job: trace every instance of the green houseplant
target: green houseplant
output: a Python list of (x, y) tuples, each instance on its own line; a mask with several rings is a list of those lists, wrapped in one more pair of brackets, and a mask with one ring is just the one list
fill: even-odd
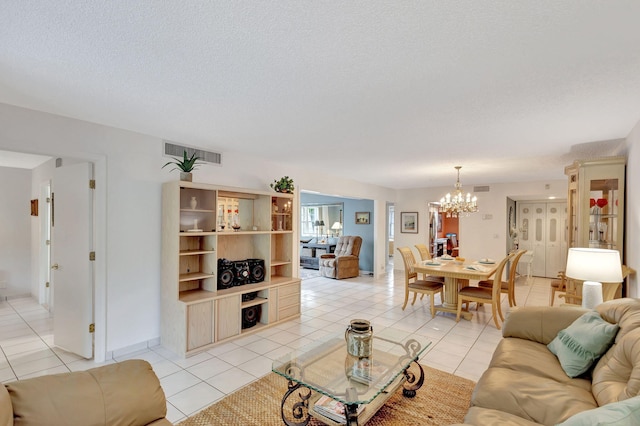
[(175, 167), (171, 170), (180, 170), (180, 180), (192, 182), (192, 171), (196, 169), (199, 164), (200, 157), (196, 156), (195, 151), (189, 158), (187, 155), (186, 149), (183, 153), (183, 159), (176, 158), (172, 161), (167, 162), (162, 168), (163, 168), (169, 165), (174, 165)]
[(276, 192), (285, 193), (293, 193), (294, 187), (294, 181), (287, 176), (283, 176), (280, 180), (274, 180), (274, 182), (270, 184), (270, 187), (274, 189)]

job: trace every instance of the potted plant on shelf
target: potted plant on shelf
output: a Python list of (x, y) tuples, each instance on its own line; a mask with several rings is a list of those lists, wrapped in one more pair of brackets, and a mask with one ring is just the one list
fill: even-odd
[(274, 189), (276, 192), (285, 193), (293, 193), (294, 187), (294, 183), (292, 178), (291, 180), (288, 176), (284, 176), (279, 180), (274, 180), (274, 182), (270, 184), (270, 187)]
[(174, 170), (180, 170), (180, 180), (185, 181), (192, 182), (192, 172), (199, 165), (198, 161), (201, 158), (196, 155), (195, 151), (189, 158), (187, 155), (186, 149), (183, 153), (183, 159), (176, 158), (172, 161), (167, 162), (162, 168), (163, 168), (169, 165), (175, 165)]

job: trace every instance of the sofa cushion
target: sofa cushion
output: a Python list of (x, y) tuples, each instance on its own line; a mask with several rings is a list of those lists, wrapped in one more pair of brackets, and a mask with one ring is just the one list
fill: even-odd
[(166, 416), (166, 401), (158, 379), (148, 362), (141, 360), (130, 360), (84, 371), (43, 376), (5, 384), (12, 400), (15, 425), (46, 425), (50, 424), (74, 426), (109, 425), (145, 425)]
[(513, 338), (504, 338), (497, 346), (489, 366), (510, 369), (530, 374), (534, 376), (553, 380), (557, 382), (579, 387), (587, 391), (591, 391), (591, 381), (584, 378), (572, 378), (567, 375), (562, 368), (556, 356), (548, 350), (547, 346), (543, 344), (523, 339)]
[(578, 386), (568, 386), (567, 384), (526, 372), (504, 368), (490, 367), (478, 381), (473, 393), (471, 405), (506, 412), (533, 422), (550, 425), (562, 422), (573, 415), (586, 410), (598, 407), (590, 391)]
[(13, 425), (13, 412), (11, 400), (8, 391), (4, 385), (0, 384), (0, 426), (9, 426)]
[(593, 378), (592, 391), (599, 405), (603, 405), (623, 400), (640, 395), (640, 327), (625, 334), (599, 361), (593, 371)]
[(640, 395), (623, 401), (607, 404), (598, 408), (581, 412), (571, 417), (567, 420), (558, 426), (633, 426), (640, 425)]
[(595, 309), (601, 316), (605, 320), (611, 323), (619, 324), (618, 325), (620, 329), (616, 337), (616, 342), (623, 338), (627, 333), (640, 327), (640, 299), (623, 298), (621, 299), (615, 299), (599, 305)]
[(465, 424), (474, 425), (489, 425), (512, 426), (534, 426), (539, 424), (508, 413), (492, 409), (488, 409), (479, 407), (471, 407), (464, 418)]
[(601, 318), (599, 313), (593, 311), (582, 315), (567, 328), (560, 331), (555, 339), (550, 342), (548, 346), (549, 350), (557, 356), (562, 367), (569, 377), (576, 377), (586, 372), (593, 364), (611, 345), (619, 328), (617, 324), (612, 324)]

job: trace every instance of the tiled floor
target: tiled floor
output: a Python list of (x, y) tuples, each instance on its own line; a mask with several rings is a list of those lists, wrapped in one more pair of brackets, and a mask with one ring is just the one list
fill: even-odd
[[(375, 328), (394, 327), (424, 336), (433, 342), (421, 361), (425, 364), (475, 381), (482, 374), (501, 335), (493, 323), (490, 306), (485, 305), (468, 321), (455, 322), (454, 316), (439, 314), (433, 319), (429, 313), (427, 299), (401, 310), (404, 295), (402, 274), (378, 279), (366, 277), (337, 281), (316, 276), (303, 270), (302, 317), (221, 345), (186, 359), (181, 359), (160, 346), (108, 361), (119, 362), (128, 358), (141, 358), (150, 362), (159, 378), (167, 398), (168, 420), (176, 422), (198, 411), (237, 389), (268, 373), (273, 359), (330, 332), (342, 332), (351, 318), (368, 318)], [(52, 320), (46, 310), (32, 299), (20, 298), (0, 303), (0, 381), (6, 382), (47, 374), (87, 369), (97, 366), (93, 361), (88, 361), (54, 347), (52, 341)], [(519, 278), (516, 290), (518, 305), (548, 305), (549, 279), (532, 278), (527, 285), (524, 278)], [(508, 309), (508, 303), (503, 295), (503, 309)]]

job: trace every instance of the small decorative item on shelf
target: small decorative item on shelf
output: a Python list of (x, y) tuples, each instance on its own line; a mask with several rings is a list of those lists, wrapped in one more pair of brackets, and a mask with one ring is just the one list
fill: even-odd
[(241, 226), (235, 223), (232, 226), (232, 227), (234, 230), (235, 231), (239, 231), (241, 227)]
[(198, 167), (199, 163), (197, 163), (200, 158), (196, 156), (195, 151), (189, 158), (187, 155), (186, 149), (183, 153), (183, 159), (174, 158), (174, 161), (170, 161), (165, 164), (162, 168), (163, 168), (169, 165), (173, 165), (177, 167), (171, 170), (180, 170), (180, 180), (185, 181), (192, 182), (192, 171)]
[(283, 176), (280, 180), (275, 180), (269, 186), (277, 192), (284, 193), (293, 193), (294, 187), (294, 181), (287, 176)]
[(192, 210), (195, 210), (197, 206), (197, 198), (194, 196), (192, 196), (190, 202), (190, 206)]

